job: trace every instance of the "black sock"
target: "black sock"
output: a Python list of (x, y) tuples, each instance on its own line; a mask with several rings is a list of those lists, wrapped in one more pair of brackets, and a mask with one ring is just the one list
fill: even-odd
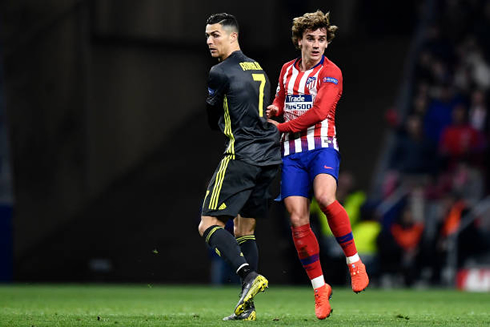
[(237, 237), (237, 241), (240, 246), (241, 250), (244, 255), (246, 260), (249, 264), (252, 270), (257, 271), (258, 267), (259, 256), (257, 244), (255, 239), (255, 235), (246, 235)]
[(237, 271), (237, 273), (240, 277), (242, 279), (242, 283), (248, 275), (249, 273), (253, 271), (250, 266), (250, 265), (247, 264), (243, 266)]
[(236, 273), (238, 273), (238, 269), (246, 266), (249, 267), (242, 252), (236, 240), (232, 234), (221, 227), (217, 225), (213, 225), (204, 231), (203, 236), (207, 244), (230, 265)]

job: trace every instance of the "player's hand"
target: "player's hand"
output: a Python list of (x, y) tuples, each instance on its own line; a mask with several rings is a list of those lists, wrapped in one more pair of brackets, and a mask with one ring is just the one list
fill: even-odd
[(266, 114), (267, 118), (269, 118), (273, 117), (277, 115), (278, 111), (279, 110), (277, 106), (273, 105), (269, 105), (266, 110)]
[(271, 119), (268, 119), (268, 122), (276, 126), (276, 128), (279, 124), (280, 123), (276, 121)]

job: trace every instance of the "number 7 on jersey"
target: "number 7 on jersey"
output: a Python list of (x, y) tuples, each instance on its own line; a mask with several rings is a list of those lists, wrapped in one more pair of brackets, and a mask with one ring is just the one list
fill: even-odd
[(266, 82), (265, 75), (261, 73), (257, 74), (256, 72), (256, 74), (252, 74), (253, 80), (256, 81), (260, 82), (259, 91), (259, 101), (258, 105), (259, 115), (261, 117), (263, 117), (263, 112), (264, 94), (264, 90)]

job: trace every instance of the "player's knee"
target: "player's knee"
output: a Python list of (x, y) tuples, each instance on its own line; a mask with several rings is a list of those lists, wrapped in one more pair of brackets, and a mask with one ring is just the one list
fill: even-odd
[(309, 216), (294, 212), (293, 212), (291, 213), (290, 214), (290, 222), (292, 227), (297, 227), (305, 225), (309, 223)]
[(198, 226), (198, 231), (201, 237), (202, 236), (203, 236), (205, 231), (207, 231), (205, 230), (211, 226), (210, 224), (205, 222), (206, 221), (201, 220)]
[(198, 226), (198, 231), (201, 237), (202, 236), (203, 236), (205, 230), (203, 224), (203, 222), (201, 221)]
[(321, 208), (322, 208), (329, 206), (331, 204), (336, 201), (336, 199), (335, 195), (327, 194), (318, 194), (320, 195), (316, 195), (315, 197)]
[(223, 220), (218, 219), (218, 217), (206, 216), (201, 216), (201, 220), (198, 226), (198, 230), (200, 235), (203, 236), (205, 231), (210, 227), (213, 226), (219, 226), (223, 228), (225, 227), (225, 221), (227, 220), (221, 221)]

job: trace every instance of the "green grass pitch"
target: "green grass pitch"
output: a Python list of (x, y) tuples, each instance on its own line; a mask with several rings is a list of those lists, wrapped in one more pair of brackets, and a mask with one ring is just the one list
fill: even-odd
[(317, 320), (314, 313), (313, 293), (309, 286), (294, 287), (276, 286), (272, 285), (265, 293), (260, 293), (255, 300), (257, 308), (257, 322), (232, 321), (226, 322), (221, 321), (222, 317), (231, 313), (238, 299), (238, 286), (233, 286), (218, 288), (206, 286), (134, 285), (10, 285), (0, 285), (0, 326), (50, 327), (93, 326), (231, 326), (240, 326), (244, 324), (256, 326), (412, 326), (490, 326), (490, 293), (473, 293), (445, 290), (383, 290), (371, 288), (357, 295), (347, 288), (335, 288), (331, 303), (333, 310), (332, 316), (323, 321)]

